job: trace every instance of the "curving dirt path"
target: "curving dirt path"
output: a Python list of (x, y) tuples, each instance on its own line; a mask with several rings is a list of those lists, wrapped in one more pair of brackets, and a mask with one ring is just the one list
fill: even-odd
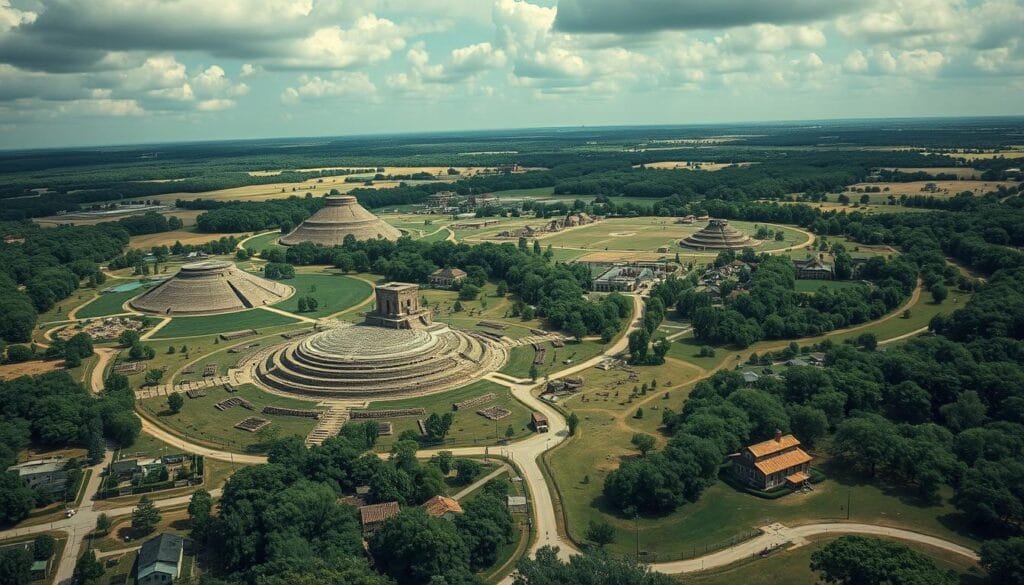
[(90, 388), (94, 394), (99, 394), (104, 389), (105, 375), (106, 369), (108, 365), (121, 351), (113, 348), (96, 348), (95, 351), (98, 356), (98, 360), (91, 371), (90, 382)]

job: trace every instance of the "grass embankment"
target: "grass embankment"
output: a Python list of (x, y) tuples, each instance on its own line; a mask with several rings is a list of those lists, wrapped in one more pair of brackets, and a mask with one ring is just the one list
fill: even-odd
[[(295, 294), (280, 303), (274, 304), (275, 308), (309, 317), (322, 317), (343, 311), (359, 303), (374, 292), (371, 285), (361, 280), (338, 274), (315, 274), (297, 273), (295, 277), (281, 282), (295, 288)], [(299, 297), (314, 297), (318, 302), (317, 310), (298, 313)]]
[[(263, 406), (275, 406), (299, 409), (315, 409), (315, 403), (283, 397), (262, 391), (252, 385), (238, 386), (238, 392), (229, 393), (222, 388), (210, 388), (206, 397), (195, 399), (186, 399), (183, 408), (176, 415), (168, 412), (166, 395), (137, 401), (138, 408), (152, 420), (189, 440), (219, 448), (225, 448), (243, 452), (258, 451), (260, 446), (275, 438), (293, 435), (305, 436), (315, 425), (315, 419), (265, 414), (260, 412)], [(233, 425), (250, 416), (271, 420), (271, 425), (258, 434), (234, 428)], [(214, 407), (217, 402), (233, 395), (248, 400), (256, 408), (251, 411), (238, 406), (221, 412)]]
[[(373, 410), (397, 408), (425, 408), (424, 420), (431, 413), (443, 414), (447, 412), (454, 412), (455, 419), (443, 446), (493, 445), (506, 438), (506, 430), (510, 425), (513, 430), (512, 441), (529, 434), (530, 410), (511, 395), (511, 391), (504, 386), (485, 380), (480, 380), (461, 388), (429, 396), (399, 400), (373, 402), (368, 407)], [(404, 430), (418, 431), (415, 417), (385, 419), (393, 423), (393, 435), (380, 437), (377, 445), (379, 450), (388, 451)], [(495, 400), (479, 407), (458, 411), (453, 411), (453, 403), (482, 395), (489, 392), (495, 393)], [(479, 409), (489, 406), (500, 406), (511, 411), (510, 415), (495, 422), (475, 413)]]
[[(791, 550), (777, 552), (765, 558), (750, 559), (713, 571), (693, 573), (680, 576), (679, 580), (687, 585), (731, 585), (739, 583), (746, 585), (777, 585), (781, 583), (788, 585), (817, 585), (821, 583), (820, 577), (810, 569), (810, 556), (838, 537), (814, 539), (810, 544)], [(941, 569), (957, 573), (960, 577), (960, 582), (965, 584), (980, 585), (982, 579), (975, 573), (970, 573), (978, 565), (961, 556), (929, 546), (895, 540), (927, 556)]]
[(165, 326), (155, 333), (152, 339), (162, 339), (214, 334), (250, 329), (255, 329), (295, 324), (298, 320), (275, 313), (259, 309), (251, 309), (243, 311), (215, 315), (188, 317), (175, 317)]
[(145, 292), (146, 288), (140, 288), (132, 291), (105, 293), (99, 295), (96, 299), (82, 307), (76, 313), (76, 318), (94, 318), (127, 312), (123, 306), (128, 300)]

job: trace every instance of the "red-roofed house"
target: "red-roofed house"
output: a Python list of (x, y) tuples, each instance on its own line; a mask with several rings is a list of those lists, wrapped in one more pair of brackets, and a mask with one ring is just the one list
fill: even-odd
[(401, 511), (398, 502), (384, 502), (386, 503), (373, 504), (360, 507), (359, 512), (364, 535), (371, 534), (381, 527), (387, 520), (397, 515)]
[(456, 514), (462, 514), (463, 510), (459, 502), (452, 498), (441, 495), (436, 495), (425, 502), (421, 507), (430, 515), (434, 517), (450, 519)]
[(793, 435), (777, 432), (775, 438), (746, 447), (739, 453), (732, 455), (732, 471), (735, 477), (744, 483), (760, 490), (767, 490), (784, 485), (799, 486), (809, 479), (810, 464), (812, 457), (800, 448), (801, 442)]

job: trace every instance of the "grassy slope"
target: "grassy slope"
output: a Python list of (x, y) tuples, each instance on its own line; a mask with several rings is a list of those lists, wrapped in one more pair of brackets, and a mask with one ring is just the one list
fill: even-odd
[(185, 337), (201, 335), (215, 334), (252, 328), (270, 327), (291, 324), (296, 320), (282, 315), (258, 309), (252, 309), (239, 312), (207, 316), (187, 317), (176, 317), (154, 335), (153, 339), (163, 339), (175, 337)]
[(298, 298), (304, 296), (312, 296), (320, 302), (317, 310), (301, 314), (310, 317), (322, 317), (344, 310), (360, 302), (372, 293), (372, 287), (365, 282), (354, 278), (335, 274), (306, 274), (298, 273), (294, 278), (282, 282), (295, 288), (295, 295), (273, 306), (277, 308), (294, 313), (298, 313)]

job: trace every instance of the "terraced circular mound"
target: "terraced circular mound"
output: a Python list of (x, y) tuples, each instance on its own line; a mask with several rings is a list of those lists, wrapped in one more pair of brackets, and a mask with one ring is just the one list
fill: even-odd
[(756, 245), (761, 242), (752, 238), (742, 232), (728, 225), (728, 221), (723, 219), (711, 219), (706, 227), (695, 233), (681, 240), (679, 244), (686, 247), (703, 250), (708, 249), (739, 249)]
[(274, 348), (257, 365), (253, 376), (260, 385), (276, 391), (306, 396), (363, 399), (369, 400), (431, 394), (463, 385), (501, 367), (507, 359), (507, 349), (485, 337), (451, 329), (444, 325), (436, 324), (426, 329), (392, 329), (367, 325), (341, 325)]
[(341, 245), (348, 234), (359, 240), (382, 238), (394, 241), (401, 237), (401, 232), (369, 212), (358, 203), (355, 196), (336, 195), (325, 197), (326, 205), (299, 225), (296, 229), (278, 241), (283, 245), (289, 246), (307, 242), (328, 246)]
[(178, 274), (128, 302), (131, 307), (140, 311), (164, 315), (194, 315), (238, 311), (276, 303), (291, 296), (295, 292), (292, 287), (245, 272), (229, 261), (201, 261), (183, 265)]

